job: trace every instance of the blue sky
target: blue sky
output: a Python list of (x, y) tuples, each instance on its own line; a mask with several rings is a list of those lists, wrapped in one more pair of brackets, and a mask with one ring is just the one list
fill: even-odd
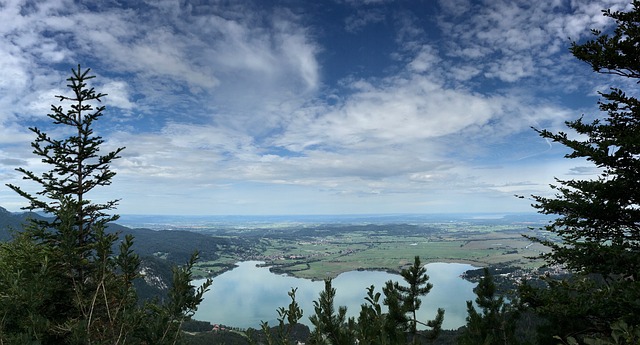
[(513, 195), (548, 195), (553, 178), (588, 178), (598, 172), (585, 161), (564, 159), (565, 148), (540, 138), (530, 127), (564, 130), (564, 120), (597, 116), (597, 93), (620, 81), (596, 74), (567, 51), (571, 40), (582, 41), (590, 37), (590, 28), (610, 29), (611, 22), (601, 15), (602, 8), (627, 9), (628, 1), (598, 0), (494, 0), (388, 1), (384, 0), (262, 1), (153, 0), (145, 1), (30, 1), (8, 0), (0, 2), (0, 197), (0, 206), (15, 211), (26, 204), (3, 184), (13, 182), (34, 193), (37, 189), (13, 170), (19, 166), (41, 172), (43, 167), (28, 146), (35, 136), (26, 127), (37, 126), (55, 136), (64, 135), (45, 118), (57, 94), (63, 94), (70, 69), (80, 63), (98, 75), (92, 86), (106, 94), (106, 114), (96, 125), (96, 132), (106, 140), (105, 149), (126, 145), (122, 157), (112, 165), (117, 174), (112, 185), (89, 195), (95, 202), (122, 198), (118, 211), (124, 214), (343, 214), (370, 213), (531, 212), (530, 201)]

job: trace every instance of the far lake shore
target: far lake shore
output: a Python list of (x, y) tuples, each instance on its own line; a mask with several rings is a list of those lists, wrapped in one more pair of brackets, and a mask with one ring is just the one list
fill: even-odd
[[(320, 281), (280, 274), (275, 274), (269, 271), (268, 267), (260, 267), (261, 261), (238, 262), (237, 267), (214, 278), (211, 288), (207, 293), (194, 318), (212, 323), (243, 328), (259, 328), (261, 320), (275, 325), (278, 307), (287, 307), (290, 301), (287, 293), (293, 288), (297, 288), (296, 299), (304, 312), (302, 323), (310, 325), (308, 318), (313, 312), (313, 303), (317, 298), (325, 285)], [(433, 318), (438, 307), (446, 310), (444, 329), (457, 329), (465, 323), (466, 311), (466, 301), (475, 299), (473, 291), (475, 284), (465, 280), (460, 276), (468, 270), (478, 268), (469, 264), (439, 262), (426, 264), (427, 272), (434, 287), (424, 300), (420, 314), (424, 320)], [(332, 282), (337, 291), (336, 306), (348, 306), (348, 316), (357, 317), (366, 294), (366, 288), (373, 284), (378, 292), (387, 280), (403, 282), (399, 275), (387, 272), (375, 271), (349, 271), (336, 276)], [(196, 280), (193, 285), (199, 285), (203, 280)]]

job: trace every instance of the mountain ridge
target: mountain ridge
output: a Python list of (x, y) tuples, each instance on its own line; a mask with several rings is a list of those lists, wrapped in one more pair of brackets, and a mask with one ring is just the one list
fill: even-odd
[[(172, 266), (186, 264), (193, 252), (197, 250), (202, 261), (214, 260), (218, 258), (220, 253), (241, 242), (230, 239), (211, 236), (183, 230), (162, 230), (158, 231), (144, 228), (131, 228), (115, 223), (109, 223), (106, 232), (116, 232), (122, 240), (127, 235), (134, 235), (133, 250), (141, 257), (140, 270), (144, 274), (142, 278), (134, 281), (138, 294), (142, 299), (151, 298), (157, 296), (161, 298), (165, 297), (172, 280)], [(0, 242), (11, 241), (14, 232), (18, 232), (26, 226), (31, 218), (47, 219), (35, 212), (23, 212), (17, 213), (11, 212), (0, 206)], [(118, 251), (119, 240), (114, 246), (114, 252)]]
[[(199, 250), (201, 260), (214, 260), (218, 258), (218, 253), (222, 248), (232, 244), (230, 239), (211, 236), (184, 230), (153, 230), (145, 228), (132, 228), (116, 223), (108, 223), (107, 232), (117, 232), (122, 239), (126, 235), (134, 235), (134, 250), (141, 256), (162, 255), (169, 261), (178, 264), (182, 264), (186, 262), (194, 251)], [(17, 213), (11, 212), (0, 206), (0, 241), (10, 240), (14, 231), (20, 231), (32, 218), (43, 219), (47, 218), (33, 212), (23, 212)]]

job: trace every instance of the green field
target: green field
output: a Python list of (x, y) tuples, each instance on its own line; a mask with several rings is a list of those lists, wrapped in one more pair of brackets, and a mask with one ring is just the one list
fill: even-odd
[(528, 259), (546, 249), (541, 246), (533, 243), (522, 236), (523, 233), (532, 234), (530, 230), (521, 224), (509, 225), (477, 225), (465, 223), (446, 223), (442, 224), (431, 224), (427, 227), (402, 225), (374, 226), (344, 226), (305, 230), (299, 233), (290, 231), (272, 232), (258, 237), (258, 230), (236, 236), (253, 236), (255, 246), (249, 255), (222, 255), (218, 260), (198, 263), (196, 274), (204, 276), (217, 274), (226, 270), (235, 262), (245, 260), (260, 260), (277, 272), (290, 274), (301, 278), (316, 279), (333, 278), (344, 272), (356, 270), (377, 270), (398, 271), (411, 262), (414, 256), (419, 256), (424, 263), (437, 262), (449, 262), (468, 263), (480, 266), (501, 264), (524, 268), (539, 267), (542, 262)]

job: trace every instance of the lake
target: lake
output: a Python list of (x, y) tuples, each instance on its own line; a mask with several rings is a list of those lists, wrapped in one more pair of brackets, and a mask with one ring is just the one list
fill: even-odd
[[(287, 293), (293, 288), (297, 288), (296, 299), (304, 313), (301, 322), (310, 326), (308, 317), (314, 313), (313, 302), (319, 298), (319, 294), (324, 288), (324, 282), (271, 273), (267, 267), (256, 267), (262, 262), (254, 261), (239, 262), (236, 268), (214, 278), (213, 283), (195, 315), (195, 319), (242, 328), (259, 328), (261, 321), (268, 321), (271, 326), (277, 325), (277, 308), (289, 306), (290, 299)], [(445, 309), (443, 329), (456, 329), (465, 324), (467, 300), (476, 300), (472, 289), (477, 285), (460, 278), (461, 273), (476, 268), (468, 264), (446, 263), (431, 263), (426, 266), (433, 288), (423, 301), (418, 314), (419, 320), (426, 321), (434, 318), (438, 307)], [(379, 271), (352, 271), (341, 274), (333, 280), (333, 287), (336, 288), (335, 309), (339, 306), (348, 306), (348, 316), (357, 317), (360, 311), (360, 305), (365, 303), (366, 289), (373, 284), (377, 292), (381, 292), (385, 282), (389, 280), (398, 281), (404, 285), (401, 276)], [(193, 283), (199, 286), (203, 280), (198, 280)]]

